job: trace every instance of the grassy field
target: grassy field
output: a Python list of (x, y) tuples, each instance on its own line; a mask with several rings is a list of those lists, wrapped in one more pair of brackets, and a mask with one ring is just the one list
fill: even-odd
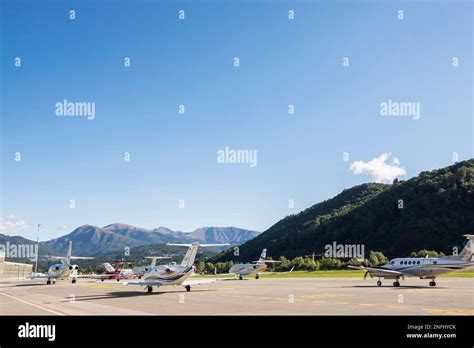
[[(315, 271), (311, 272), (307, 271), (294, 271), (290, 273), (276, 274), (261, 274), (260, 277), (265, 278), (361, 278), (365, 275), (363, 271), (355, 270), (333, 270), (329, 271)], [(439, 277), (474, 277), (474, 270), (468, 270), (464, 271), (448, 273)], [(199, 275), (197, 276), (216, 278), (224, 278), (233, 277), (233, 275), (220, 275)], [(244, 278), (254, 278), (254, 275), (247, 275), (249, 276), (244, 276)]]

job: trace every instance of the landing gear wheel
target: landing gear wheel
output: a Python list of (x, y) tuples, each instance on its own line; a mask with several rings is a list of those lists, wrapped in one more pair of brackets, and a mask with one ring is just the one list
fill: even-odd
[(257, 274), (255, 278), (255, 279), (259, 279), (259, 275)]
[(54, 280), (53, 279), (52, 284), (55, 284), (57, 282)]
[(147, 292), (150, 293), (154, 290), (153, 289), (152, 286), (147, 286)]
[(243, 276), (241, 275), (239, 275), (239, 280), (242, 280), (243, 278)]
[(399, 287), (400, 285), (401, 284), (397, 281), (396, 280), (393, 284), (394, 287)]
[(434, 280), (430, 282), (429, 285), (433, 287), (436, 286), (436, 282)]
[(377, 280), (377, 286), (379, 286), (379, 288), (382, 284), (383, 283), (379, 280), (378, 282)]
[(75, 284), (76, 283), (76, 279), (72, 279), (72, 284)]
[(190, 285), (186, 285), (185, 288), (188, 293), (191, 289), (191, 286)]
[(101, 279), (102, 282), (104, 282), (104, 279)]
[(51, 280), (48, 279), (46, 283), (48, 285), (52, 284), (51, 283)]
[(121, 279), (116, 279), (117, 282), (121, 281), (119, 280)]

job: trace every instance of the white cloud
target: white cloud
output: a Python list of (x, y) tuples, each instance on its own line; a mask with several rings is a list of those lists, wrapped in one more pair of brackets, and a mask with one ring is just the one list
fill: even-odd
[(0, 233), (4, 234), (8, 234), (24, 229), (28, 227), (28, 224), (24, 221), (18, 218), (17, 219), (14, 215), (10, 215), (4, 218), (0, 216)]
[(398, 158), (394, 157), (391, 164), (385, 162), (391, 157), (391, 153), (384, 153), (379, 156), (367, 162), (360, 161), (356, 161), (351, 164), (350, 169), (355, 174), (368, 174), (372, 176), (372, 180), (377, 183), (392, 183), (396, 177), (406, 175), (406, 170), (402, 167)]

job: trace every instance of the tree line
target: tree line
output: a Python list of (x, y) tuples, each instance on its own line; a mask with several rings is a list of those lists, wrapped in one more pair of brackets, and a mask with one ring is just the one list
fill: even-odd
[[(325, 257), (314, 259), (311, 257), (304, 257), (300, 256), (290, 259), (282, 256), (276, 260), (280, 263), (268, 263), (267, 265), (269, 270), (279, 272), (284, 272), (292, 269), (300, 271), (338, 270), (347, 269), (349, 265), (356, 266), (380, 266), (388, 263), (389, 259), (381, 252), (377, 251), (370, 251), (367, 259), (358, 259), (356, 258), (344, 259)], [(219, 262), (214, 263), (209, 261), (200, 260), (195, 262), (196, 272), (199, 273), (211, 274), (218, 273), (227, 273), (232, 266), (238, 262), (231, 261)], [(410, 253), (410, 257), (438, 257), (445, 256), (443, 253), (434, 251), (421, 250)]]

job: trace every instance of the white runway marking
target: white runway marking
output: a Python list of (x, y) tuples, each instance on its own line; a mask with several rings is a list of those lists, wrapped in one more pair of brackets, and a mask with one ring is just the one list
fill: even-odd
[(51, 313), (57, 315), (63, 316), (67, 314), (60, 312), (48, 308), (41, 305), (36, 304), (31, 302), (17, 297), (9, 294), (0, 292), (0, 294), (18, 301), (23, 303), (37, 308)]

